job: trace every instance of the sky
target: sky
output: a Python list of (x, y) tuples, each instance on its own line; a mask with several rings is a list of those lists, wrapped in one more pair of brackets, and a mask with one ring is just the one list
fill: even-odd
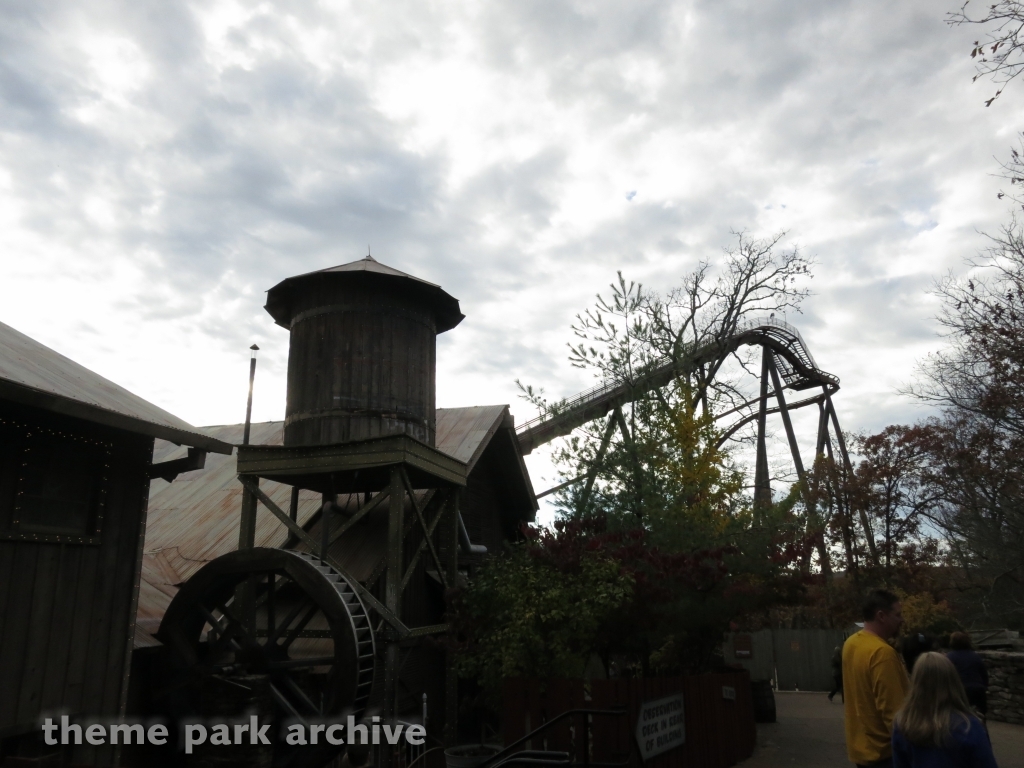
[[(573, 318), (622, 273), (654, 290), (667, 291), (702, 259), (717, 263), (737, 230), (761, 237), (781, 230), (817, 263), (802, 314), (791, 314), (821, 367), (842, 379), (834, 402), (845, 430), (868, 431), (926, 414), (901, 392), (926, 354), (940, 347), (933, 282), (977, 253), (1008, 216), (996, 174), (1024, 117), (1023, 84), (1013, 83), (991, 108), (983, 105), (997, 87), (975, 75), (969, 54), (979, 30), (945, 25), (946, 5), (935, 0), (690, 0), (459, 2), (148, 2), (0, 0), (0, 319), (197, 426), (243, 421), (250, 343), (261, 346), (253, 419), (283, 419), (288, 336), (262, 309), (265, 291), (286, 277), (372, 255), (389, 265), (439, 284), (460, 300), (466, 321), (438, 339), (438, 406), (509, 403), (519, 422), (535, 415), (516, 390), (517, 377), (560, 398), (596, 383), (566, 360)], [(542, 450), (528, 459), (537, 490), (550, 486), (554, 472)]]

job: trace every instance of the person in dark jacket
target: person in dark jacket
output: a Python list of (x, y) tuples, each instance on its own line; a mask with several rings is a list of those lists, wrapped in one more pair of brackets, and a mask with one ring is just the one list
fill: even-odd
[(917, 658), (925, 652), (936, 650), (937, 645), (934, 638), (923, 633), (915, 633), (903, 638), (900, 645), (903, 658), (908, 674), (912, 672)]
[(917, 658), (911, 678), (911, 688), (906, 700), (894, 718), (892, 768), (998, 768), (987, 732), (972, 711), (956, 669), (947, 657), (938, 652), (925, 652)]
[(982, 659), (972, 648), (970, 636), (963, 632), (954, 632), (950, 638), (951, 651), (947, 655), (957, 671), (966, 691), (968, 700), (972, 707), (984, 716), (987, 712), (987, 697), (988, 677), (987, 670)]
[(834, 682), (832, 691), (828, 695), (829, 702), (832, 702), (834, 697), (837, 693), (842, 694), (843, 689), (842, 668), (842, 646), (836, 646), (831, 661), (833, 680)]

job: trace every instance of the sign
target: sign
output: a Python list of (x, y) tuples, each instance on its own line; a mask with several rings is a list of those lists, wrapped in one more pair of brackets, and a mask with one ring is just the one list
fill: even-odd
[(641, 756), (644, 761), (685, 744), (685, 728), (684, 705), (682, 692), (670, 696), (642, 703), (636, 726), (636, 738)]
[(736, 688), (732, 686), (722, 686), (722, 696), (724, 700), (736, 701)]
[(735, 634), (733, 640), (733, 649), (734, 657), (747, 659), (752, 658), (752, 652), (753, 648), (752, 637), (750, 634)]

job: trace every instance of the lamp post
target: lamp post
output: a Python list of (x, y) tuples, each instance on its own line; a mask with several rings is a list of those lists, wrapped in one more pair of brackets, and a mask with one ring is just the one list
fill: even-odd
[(255, 343), (250, 348), (251, 352), (248, 395), (242, 445), (248, 445), (250, 438), (251, 416), (253, 395), (254, 381), (256, 366), (256, 354), (259, 348)]

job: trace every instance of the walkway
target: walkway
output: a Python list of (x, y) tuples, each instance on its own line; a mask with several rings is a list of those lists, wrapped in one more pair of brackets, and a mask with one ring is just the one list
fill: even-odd
[[(740, 764), (744, 768), (834, 768), (851, 765), (846, 758), (842, 707), (837, 696), (834, 705), (829, 702), (825, 693), (800, 692), (776, 692), (776, 699), (778, 723), (758, 725), (758, 745), (752, 758)], [(1024, 768), (1024, 727), (995, 722), (988, 724), (995, 754), (1000, 768)]]

